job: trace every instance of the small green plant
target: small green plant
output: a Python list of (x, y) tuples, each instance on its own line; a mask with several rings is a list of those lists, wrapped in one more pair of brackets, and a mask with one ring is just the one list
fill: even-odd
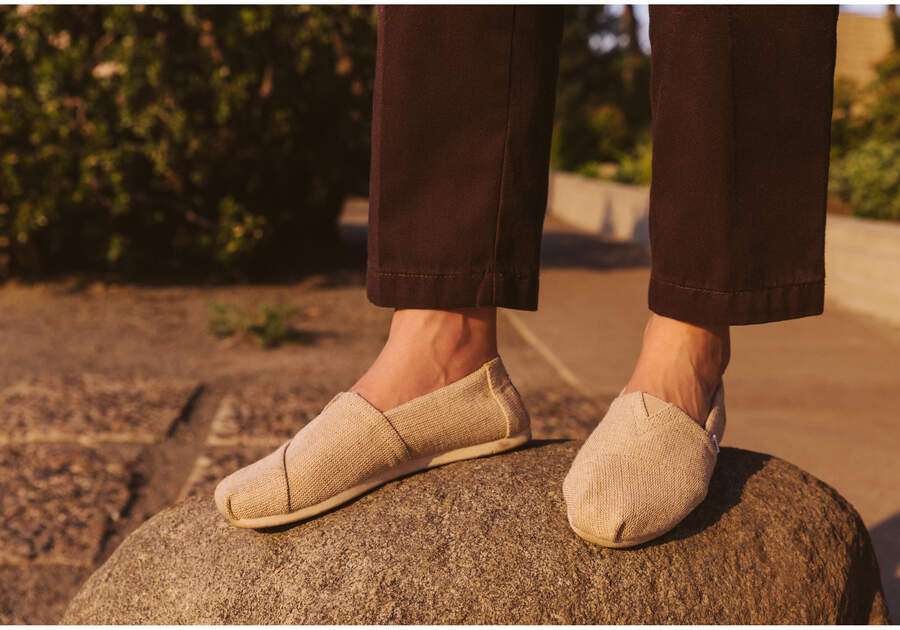
[(289, 304), (279, 303), (264, 303), (252, 312), (235, 305), (213, 302), (210, 305), (211, 313), (208, 324), (208, 332), (218, 338), (232, 337), (237, 335), (254, 337), (262, 348), (272, 348), (290, 340), (293, 330), (289, 321), (298, 314), (299, 310)]

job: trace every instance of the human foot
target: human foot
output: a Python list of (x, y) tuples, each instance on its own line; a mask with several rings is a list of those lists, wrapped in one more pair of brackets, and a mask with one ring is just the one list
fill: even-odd
[(675, 405), (640, 391), (622, 394), (613, 401), (606, 415), (580, 449), (564, 481), (563, 488), (569, 522), (576, 534), (589, 541), (609, 547), (630, 547), (653, 539), (671, 530), (692, 511), (706, 496), (725, 426), (724, 392), (720, 383), (712, 399), (711, 408), (702, 426)]
[(497, 356), (496, 321), (496, 308), (489, 307), (446, 310), (403, 309), (395, 311), (391, 325), (388, 341), (370, 368), (349, 390), (356, 393), (378, 409), (389, 409), (436, 390), (462, 378)]
[(729, 327), (702, 327), (652, 314), (645, 328), (642, 349), (630, 380), (578, 453), (563, 484), (570, 524), (576, 533), (587, 540), (610, 547), (628, 547), (656, 538), (674, 527), (704, 499), (715, 464), (725, 424), (724, 396), (722, 377), (730, 356)]
[(728, 326), (699, 326), (657, 315), (651, 314), (644, 331), (642, 348), (634, 372), (622, 393), (644, 392), (678, 407), (702, 426), (709, 413), (712, 398), (720, 384), (730, 357), (730, 339)]
[(226, 477), (216, 488), (215, 499), (220, 512), (234, 525), (253, 528), (274, 526), (309, 518), (344, 503), (374, 487), (412, 472), (456, 461), (497, 453), (517, 447), (530, 439), (529, 417), (498, 356), (470, 374), (444, 387), (382, 412), (355, 392), (343, 392), (334, 397), (320, 414), (277, 450), (259, 461)]

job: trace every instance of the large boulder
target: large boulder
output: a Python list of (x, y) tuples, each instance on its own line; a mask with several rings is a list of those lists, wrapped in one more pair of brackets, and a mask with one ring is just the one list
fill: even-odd
[(72, 601), (62, 622), (81, 624), (134, 624), (573, 623), (830, 624), (888, 622), (877, 565), (867, 531), (853, 508), (830, 487), (780, 459), (748, 451), (723, 448), (707, 500), (668, 536), (630, 550), (610, 550), (582, 541), (569, 530), (560, 485), (579, 444), (574, 442), (542, 442), (508, 454), (453, 464), (392, 482), (342, 508), (296, 526), (259, 531), (232, 528), (217, 513), (211, 497), (190, 499), (158, 514), (129, 536)]

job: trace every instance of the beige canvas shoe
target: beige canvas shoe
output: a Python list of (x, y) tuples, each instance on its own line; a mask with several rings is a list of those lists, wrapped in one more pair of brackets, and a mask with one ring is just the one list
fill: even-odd
[(706, 496), (725, 426), (724, 392), (721, 384), (713, 397), (711, 410), (703, 427), (675, 405), (643, 392), (634, 392), (621, 395), (613, 401), (606, 415), (580, 449), (564, 481), (563, 488), (570, 526), (581, 538), (608, 547), (630, 547), (653, 539), (671, 530), (693, 510)]
[(530, 420), (519, 395), (509, 378), (499, 356), (465, 378), (382, 413), (355, 392), (344, 392), (335, 396), (322, 412), (275, 452), (225, 478), (216, 488), (215, 499), (219, 510), (231, 523), (240, 527), (255, 528), (285, 524), (314, 516), (344, 503), (377, 486), (410, 473), (456, 461), (498, 453), (517, 447), (530, 439)]

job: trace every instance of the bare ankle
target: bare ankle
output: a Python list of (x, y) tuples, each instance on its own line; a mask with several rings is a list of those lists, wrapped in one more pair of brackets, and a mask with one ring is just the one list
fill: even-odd
[(718, 386), (730, 360), (730, 334), (728, 326), (706, 326), (692, 324), (652, 314), (645, 328), (642, 347), (635, 369), (626, 387), (626, 392), (643, 391), (678, 405), (702, 425), (705, 419), (711, 398)]
[(427, 352), (438, 362), (462, 361), (467, 363), (476, 360), (487, 361), (497, 355), (496, 324), (496, 308), (491, 307), (442, 310), (424, 309), (398, 309), (393, 316), (387, 345), (396, 346), (399, 351)]
[(670, 355), (677, 355), (689, 360), (706, 375), (721, 378), (730, 360), (730, 328), (726, 325), (705, 325), (688, 323), (652, 313), (645, 328), (642, 351), (646, 349), (651, 352), (662, 352), (668, 350)]
[(496, 309), (492, 307), (445, 310), (397, 309), (392, 320), (388, 341), (370, 368), (351, 389), (383, 411), (440, 388), (466, 376), (497, 356), (496, 321)]

